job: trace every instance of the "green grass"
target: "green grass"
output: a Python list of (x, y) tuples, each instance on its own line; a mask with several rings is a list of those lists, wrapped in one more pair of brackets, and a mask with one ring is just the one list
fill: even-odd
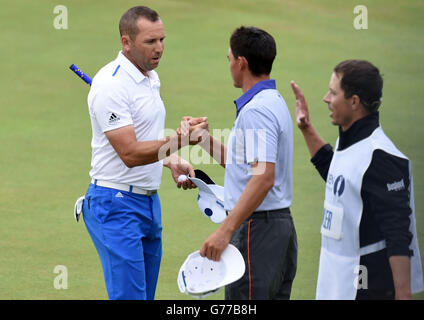
[[(75, 199), (85, 192), (89, 182), (91, 129), (87, 109), (86, 98), (89, 88), (67, 68), (73, 62), (92, 76), (105, 64), (115, 58), (120, 47), (117, 24), (122, 13), (140, 1), (67, 1), (69, 30), (55, 30), (53, 25), (55, 1), (4, 0), (0, 14), (2, 23), (0, 59), (2, 69), (0, 104), (1, 111), (0, 204), (0, 299), (103, 299), (107, 298), (99, 259), (83, 223), (76, 224), (71, 215)], [(239, 25), (253, 25), (266, 29), (276, 38), (278, 53), (272, 76), (294, 115), (294, 100), (288, 82), (293, 79), (301, 86), (309, 102), (312, 120), (324, 138), (333, 144), (337, 136), (337, 129), (329, 125), (328, 110), (322, 99), (327, 89), (332, 68), (342, 60), (350, 58), (369, 59), (381, 69), (385, 80), (381, 120), (384, 130), (413, 163), (417, 225), (422, 256), (424, 245), (424, 158), (420, 142), (424, 138), (423, 115), (423, 43), (422, 39), (424, 3), (420, 1), (362, 1), (368, 7), (369, 29), (357, 31), (353, 27), (353, 9), (358, 1), (276, 1), (219, 0), (211, 1), (179, 0), (143, 1), (143, 3), (156, 9), (163, 19), (166, 31), (165, 52), (158, 71), (162, 82), (161, 94), (167, 109), (166, 128), (176, 128), (182, 115), (208, 116), (211, 129), (232, 128), (235, 112), (232, 101), (241, 95), (241, 90), (233, 88), (226, 58), (230, 33)], [(178, 291), (176, 280), (179, 267), (189, 253), (199, 249), (205, 239), (216, 227), (201, 216), (196, 203), (197, 192), (177, 190), (168, 171), (164, 168), (163, 183), (160, 191), (163, 213), (163, 257), (156, 299), (191, 299)], [(302, 135), (295, 131), (293, 217), (296, 225), (299, 244), (298, 270), (292, 292), (292, 299), (314, 299), (320, 243), (320, 226), (324, 189), (324, 184), (310, 163)], [(53, 286), (55, 265), (65, 265), (68, 269), (68, 290), (56, 290)], [(217, 165), (199, 165), (219, 183), (223, 184), (224, 170)], [(223, 299), (223, 291), (210, 298)], [(424, 293), (414, 297), (423, 300)]]

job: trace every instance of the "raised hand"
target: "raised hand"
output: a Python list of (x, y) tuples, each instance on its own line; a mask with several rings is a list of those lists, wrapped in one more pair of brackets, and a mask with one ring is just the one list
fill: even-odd
[(302, 130), (308, 128), (310, 124), (309, 117), (309, 113), (307, 103), (301, 90), (297, 84), (293, 81), (290, 82), (292, 83), (290, 83), (296, 99), (296, 121), (298, 128)]
[(303, 135), (311, 157), (313, 157), (319, 149), (323, 147), (326, 143), (324, 141), (320, 136), (310, 121), (309, 117), (309, 113), (307, 104), (303, 94), (298, 85), (293, 81), (291, 81), (291, 86), (293, 91), (296, 98), (296, 122), (298, 127), (301, 131)]

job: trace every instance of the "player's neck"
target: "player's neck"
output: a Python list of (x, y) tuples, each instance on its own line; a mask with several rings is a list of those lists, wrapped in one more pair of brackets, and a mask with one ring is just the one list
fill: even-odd
[(264, 74), (259, 76), (255, 76), (250, 73), (246, 74), (244, 78), (243, 77), (242, 87), (241, 87), (244, 94), (246, 92), (260, 81), (268, 80), (270, 79), (270, 75), (268, 75)]
[(145, 77), (149, 77), (148, 71), (143, 70), (135, 61), (126, 51), (125, 53), (122, 49), (122, 54), (139, 70)]

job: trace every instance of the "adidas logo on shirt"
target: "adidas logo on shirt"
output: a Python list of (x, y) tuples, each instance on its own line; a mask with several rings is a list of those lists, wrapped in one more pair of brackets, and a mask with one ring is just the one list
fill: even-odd
[(109, 125), (112, 125), (117, 122), (120, 121), (119, 115), (118, 117), (115, 113), (111, 113), (109, 119)]
[(121, 192), (119, 192), (114, 196), (117, 198), (123, 198), (124, 197)]

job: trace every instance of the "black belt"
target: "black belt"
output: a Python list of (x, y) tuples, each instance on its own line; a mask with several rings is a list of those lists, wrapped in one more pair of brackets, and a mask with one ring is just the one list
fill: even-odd
[(252, 214), (270, 214), (279, 213), (290, 214), (290, 208), (283, 208), (281, 209), (270, 210), (260, 211), (256, 211)]
[[(252, 214), (247, 220), (251, 218), (264, 218), (268, 219), (270, 217), (281, 217), (290, 216), (290, 208), (285, 208), (272, 210), (258, 211), (253, 212)], [(230, 211), (226, 211), (227, 215), (231, 212)]]
[(281, 209), (269, 210), (261, 211), (257, 211), (253, 212), (250, 218), (266, 218), (266, 219), (274, 217), (282, 217), (289, 216), (290, 214), (290, 208), (283, 208)]

